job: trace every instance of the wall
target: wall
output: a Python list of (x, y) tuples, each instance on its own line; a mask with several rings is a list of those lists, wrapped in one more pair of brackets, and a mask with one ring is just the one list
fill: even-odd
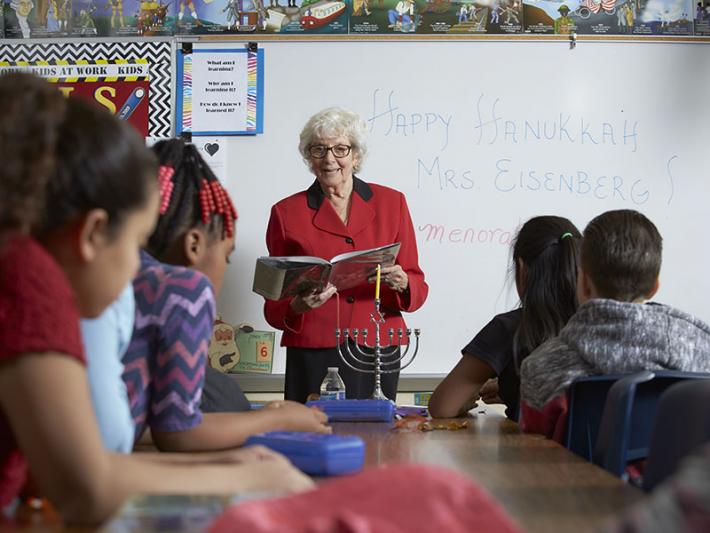
[[(514, 290), (506, 281), (510, 240), (516, 228), (529, 217), (546, 213), (567, 216), (581, 228), (594, 216), (608, 209), (631, 208), (645, 212), (658, 226), (665, 240), (661, 287), (656, 299), (682, 308), (710, 321), (710, 309), (704, 302), (710, 290), (710, 254), (705, 233), (710, 224), (707, 154), (710, 147), (710, 107), (703, 91), (710, 86), (710, 56), (707, 44), (632, 42), (581, 42), (572, 51), (566, 42), (272, 42), (260, 44), (265, 50), (264, 135), (222, 139), (228, 184), (239, 210), (237, 252), (228, 272), (219, 309), (230, 322), (247, 321), (264, 328), (261, 298), (250, 291), (255, 258), (266, 253), (264, 237), (270, 206), (284, 196), (307, 187), (313, 180), (297, 151), (298, 133), (309, 116), (327, 105), (340, 105), (359, 112), (370, 126), (369, 153), (360, 177), (397, 188), (407, 195), (419, 242), (421, 262), (431, 288), (429, 300), (421, 310), (407, 317), (410, 326), (422, 328), (422, 346), (418, 358), (406, 373), (445, 373), (458, 361), (461, 347), (494, 315), (515, 306)], [(274, 372), (284, 371), (283, 354), (278, 352)]]

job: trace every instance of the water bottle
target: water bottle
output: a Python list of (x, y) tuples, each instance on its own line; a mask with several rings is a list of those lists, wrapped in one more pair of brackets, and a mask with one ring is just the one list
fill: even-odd
[(320, 400), (344, 400), (346, 397), (346, 390), (345, 385), (338, 371), (338, 367), (329, 367), (326, 375), (320, 386)]

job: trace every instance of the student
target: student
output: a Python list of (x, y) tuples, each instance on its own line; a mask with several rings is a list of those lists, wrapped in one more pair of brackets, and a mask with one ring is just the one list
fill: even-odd
[[(518, 365), (531, 351), (544, 341), (556, 335), (576, 309), (575, 291), (580, 233), (568, 219), (555, 216), (541, 216), (530, 219), (520, 228), (512, 247), (512, 266), (521, 307), (496, 316), (462, 349), (462, 358), (435, 390), (429, 402), (429, 413), (434, 417), (454, 417), (469, 411), (480, 395), (485, 402), (498, 394), (505, 405), (508, 418), (517, 419), (519, 392)], [(488, 380), (498, 377), (497, 391), (487, 393), (483, 388)]]
[(122, 455), (109, 453), (103, 448), (92, 410), (79, 329), (79, 316), (96, 317), (114, 300), (136, 271), (139, 245), (151, 233), (158, 208), (158, 193), (155, 184), (156, 163), (140, 137), (126, 124), (99, 107), (74, 98), (65, 99), (53, 85), (31, 75), (14, 73), (0, 76), (0, 101), (5, 102), (0, 120), (0, 141), (5, 159), (0, 169), (0, 199), (2, 230), (0, 241), (0, 510), (13, 503), (27, 480), (29, 468), (39, 492), (53, 503), (67, 523), (97, 523), (109, 517), (130, 493), (230, 493), (253, 490), (304, 490), (313, 484), (279, 455), (258, 448), (195, 456), (173, 455), (156, 458), (157, 454)]
[(710, 443), (706, 443), (692, 455), (682, 462), (677, 472), (653, 491), (649, 497), (625, 511), (620, 518), (602, 530), (607, 533), (663, 533), (672, 532), (701, 533), (710, 531)]
[(557, 337), (540, 346), (523, 363), (521, 369), (521, 425), (525, 431), (541, 433), (560, 441), (566, 424), (567, 404), (566, 392), (571, 382), (578, 377), (659, 369), (704, 372), (710, 371), (710, 326), (688, 314), (668, 306), (655, 304), (642, 305), (658, 291), (662, 249), (662, 239), (655, 225), (642, 214), (632, 210), (608, 211), (592, 220), (584, 230), (577, 290), (580, 307)]
[(130, 410), (126, 387), (122, 379), (123, 369), (122, 357), (131, 339), (135, 315), (135, 304), (132, 284), (128, 283), (115, 302), (113, 302), (98, 318), (81, 320), (81, 334), (86, 358), (88, 377), (92, 401), (103, 443), (107, 450), (123, 453), (130, 453), (134, 445), (134, 425)]
[(276, 401), (254, 412), (219, 412), (203, 413), (200, 404), (207, 361), (207, 350), (215, 315), (215, 294), (219, 292), (229, 258), (234, 248), (236, 212), (228, 195), (193, 145), (176, 139), (157, 143), (154, 148), (161, 164), (159, 172), (161, 195), (160, 214), (158, 223), (141, 257), (141, 268), (134, 282), (137, 311), (137, 319), (132, 340), (124, 359), (125, 368), (124, 379), (127, 384), (136, 431), (136, 441), (149, 426), (152, 438), (158, 449), (165, 451), (193, 451), (216, 450), (240, 445), (252, 434), (273, 430), (289, 430), (328, 433), (327, 416), (320, 411), (292, 402)]

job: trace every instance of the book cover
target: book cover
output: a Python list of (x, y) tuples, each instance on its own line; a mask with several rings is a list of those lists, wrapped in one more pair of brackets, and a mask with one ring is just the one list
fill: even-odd
[(323, 288), (330, 282), (340, 291), (365, 283), (373, 276), (377, 265), (386, 266), (393, 266), (400, 247), (400, 242), (371, 249), (351, 252), (338, 255), (329, 261), (318, 257), (307, 256), (261, 257), (257, 259), (254, 276), (253, 291), (270, 300), (277, 300)]

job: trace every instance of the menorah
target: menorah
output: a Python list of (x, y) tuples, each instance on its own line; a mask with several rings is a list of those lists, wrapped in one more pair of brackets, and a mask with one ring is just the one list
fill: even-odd
[[(380, 300), (377, 296), (375, 300), (375, 312), (370, 314), (370, 321), (374, 324), (375, 332), (375, 341), (373, 345), (368, 344), (368, 330), (353, 328), (352, 335), (354, 342), (354, 351), (348, 339), (350, 335), (350, 328), (342, 329), (342, 334), (344, 338), (344, 354), (341, 348), (341, 329), (337, 327), (335, 331), (337, 346), (340, 357), (346, 365), (355, 371), (374, 374), (374, 389), (371, 399), (388, 399), (384, 394), (381, 387), (381, 374), (398, 372), (411, 364), (418, 353), (420, 329), (414, 329), (415, 345), (411, 358), (405, 363), (400, 364), (407, 356), (412, 345), (411, 340), (402, 351), (402, 341), (406, 330), (406, 337), (411, 337), (412, 330), (408, 328), (404, 330), (398, 327), (396, 342), (394, 328), (389, 329), (389, 343), (385, 347), (381, 343), (381, 325), (385, 323), (384, 316), (380, 311)], [(363, 345), (374, 353), (369, 353), (362, 348)], [(379, 282), (376, 295), (379, 296)], [(362, 345), (360, 340), (362, 334)], [(356, 363), (362, 366), (358, 367)]]

